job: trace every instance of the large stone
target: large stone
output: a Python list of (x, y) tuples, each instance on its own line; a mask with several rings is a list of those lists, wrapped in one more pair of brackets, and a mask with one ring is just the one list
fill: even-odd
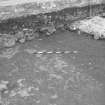
[(94, 17), (89, 19), (86, 19), (74, 22), (73, 25), (72, 23), (70, 28), (73, 30), (77, 30), (78, 29), (83, 32), (87, 33), (94, 36), (94, 39), (98, 39), (102, 38), (105, 39), (105, 19), (101, 17), (97, 16)]

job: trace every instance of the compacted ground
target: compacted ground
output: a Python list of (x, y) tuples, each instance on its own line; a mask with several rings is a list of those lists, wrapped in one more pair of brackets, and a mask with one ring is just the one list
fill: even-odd
[(40, 40), (36, 39), (23, 44), (18, 44), (15, 46), (11, 48), (6, 48), (1, 50), (0, 65), (0, 93), (1, 97), (0, 99), (1, 105), (105, 105), (105, 46), (105, 42), (103, 41), (97, 41), (92, 39), (85, 35), (79, 35), (73, 32), (57, 32), (54, 36), (41, 38)]

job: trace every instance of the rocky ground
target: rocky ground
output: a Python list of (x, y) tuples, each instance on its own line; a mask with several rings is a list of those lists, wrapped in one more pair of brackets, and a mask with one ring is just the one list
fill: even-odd
[(30, 40), (38, 38), (44, 36), (51, 36), (57, 32), (57, 31), (61, 30), (71, 31), (70, 28), (70, 26), (74, 21), (84, 19), (91, 16), (92, 17), (97, 15), (104, 16), (105, 9), (105, 5), (104, 4), (100, 6), (100, 5), (91, 6), (91, 9), (89, 6), (80, 8), (67, 8), (63, 10), (56, 12), (49, 13), (36, 15), (26, 16), (28, 17), (22, 17), (11, 19), (5, 20), (1, 22), (0, 23), (0, 47), (11, 47), (15, 45), (17, 43), (25, 43), (26, 41), (30, 41)]
[(9, 19), (10, 18), (14, 18), (23, 16), (34, 15), (32, 14), (36, 15), (40, 13), (50, 13), (54, 11), (57, 11), (70, 7), (70, 8), (75, 7), (73, 8), (78, 7), (84, 7), (89, 5), (93, 6), (91, 5), (96, 5), (105, 4), (105, 1), (103, 0), (89, 0), (91, 1), (87, 0), (49, 0), (51, 1), (47, 0), (21, 0), (23, 1), (19, 0), (0, 0), (0, 21)]
[[(49, 23), (51, 27), (36, 28), (38, 29), (34, 34), (37, 38), (33, 38), (29, 41), (25, 35), (25, 40), (24, 42), (24, 34), (19, 33), (23, 36), (19, 36), (18, 32), (28, 31), (29, 32), (33, 32), (33, 27), (31, 27), (33, 22), (35, 17), (26, 18), (26, 20), (22, 19), (16, 21), (14, 20), (10, 20), (6, 22), (0, 24), (1, 28), (0, 27), (1, 36), (6, 35), (12, 35), (15, 39), (16, 43), (9, 46), (4, 45), (1, 40), (0, 61), (0, 104), (3, 105), (105, 105), (105, 44), (104, 40), (95, 40), (87, 34), (82, 34), (84, 33), (78, 34), (77, 32), (73, 32), (69, 31), (67, 27), (61, 25), (64, 25), (62, 19), (63, 12), (60, 19), (53, 19), (58, 21), (58, 24), (54, 25), (51, 22), (51, 16), (44, 22)], [(41, 20), (45, 19), (45, 21), (47, 16), (39, 15), (38, 19)], [(17, 34), (18, 33), (19, 38), (13, 36)], [(32, 35), (31, 33), (27, 35)], [(22, 25), (24, 25), (22, 29)], [(17, 32), (16, 30), (20, 30)], [(71, 17), (70, 20), (71, 22)]]

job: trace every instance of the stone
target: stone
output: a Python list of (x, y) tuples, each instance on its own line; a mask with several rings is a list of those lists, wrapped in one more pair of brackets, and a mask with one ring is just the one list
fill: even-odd
[(14, 46), (16, 42), (16, 38), (14, 36), (10, 35), (4, 35), (2, 36), (3, 46), (6, 47), (10, 47)]
[(30, 40), (34, 39), (34, 34), (32, 29), (23, 29), (24, 35), (26, 39), (26, 40)]
[(24, 43), (25, 41), (25, 36), (23, 32), (24, 31), (20, 31), (15, 34), (16, 40), (17, 41), (21, 43)]
[(88, 33), (89, 35), (93, 35), (94, 36), (94, 40), (95, 38), (96, 40), (102, 38), (100, 39), (104, 39), (105, 37), (105, 19), (99, 16), (96, 16), (89, 19), (86, 19), (74, 22), (71, 26), (72, 28), (73, 26), (73, 30), (80, 30), (82, 32)]
[(56, 30), (54, 26), (52, 25), (50, 26), (46, 26), (40, 29), (42, 30), (39, 30), (43, 33), (47, 34), (45, 35), (50, 35), (54, 33), (55, 31), (56, 33)]

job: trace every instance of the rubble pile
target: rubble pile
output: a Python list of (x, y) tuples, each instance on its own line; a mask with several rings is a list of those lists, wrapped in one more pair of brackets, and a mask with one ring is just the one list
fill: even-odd
[(82, 32), (89, 33), (89, 35), (93, 35), (94, 37), (94, 39), (104, 39), (105, 37), (105, 18), (99, 17), (100, 16), (97, 16), (87, 19), (82, 20), (74, 22), (75, 23), (71, 24), (70, 28), (72, 29), (70, 30), (80, 30)]

